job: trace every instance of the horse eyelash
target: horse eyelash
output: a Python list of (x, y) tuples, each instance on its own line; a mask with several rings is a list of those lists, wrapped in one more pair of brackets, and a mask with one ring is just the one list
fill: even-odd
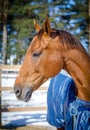
[(34, 57), (37, 57), (41, 55), (41, 52), (35, 52), (31, 55)]

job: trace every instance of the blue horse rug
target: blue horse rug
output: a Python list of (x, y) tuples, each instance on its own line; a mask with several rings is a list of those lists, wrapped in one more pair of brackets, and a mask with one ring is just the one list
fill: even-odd
[(60, 73), (58, 75), (51, 79), (47, 95), (47, 121), (52, 125), (58, 128), (64, 127), (65, 129), (66, 130), (90, 130), (90, 102), (86, 102), (77, 98), (76, 99), (75, 92), (75, 84), (72, 78), (68, 76), (64, 75)]

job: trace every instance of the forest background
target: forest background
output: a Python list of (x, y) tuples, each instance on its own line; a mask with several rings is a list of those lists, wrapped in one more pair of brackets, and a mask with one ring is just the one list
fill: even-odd
[(36, 32), (33, 23), (33, 19), (36, 19), (39, 25), (43, 26), (42, 22), (43, 23), (47, 15), (50, 19), (50, 20), (52, 28), (61, 29), (65, 30), (69, 32), (79, 39), (81, 43), (90, 48), (90, 40), (89, 36), (90, 28), (89, 24), (90, 22), (89, 16), (90, 18), (90, 11), (89, 4), (90, 4), (89, 0), (0, 0), (0, 63), (3, 64), (22, 64), (26, 51), (33, 37)]

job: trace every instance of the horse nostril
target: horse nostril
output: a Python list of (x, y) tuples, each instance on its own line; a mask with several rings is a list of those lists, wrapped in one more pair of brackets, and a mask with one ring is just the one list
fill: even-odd
[(21, 93), (21, 89), (19, 88), (15, 88), (15, 90), (14, 90), (17, 97), (20, 97)]

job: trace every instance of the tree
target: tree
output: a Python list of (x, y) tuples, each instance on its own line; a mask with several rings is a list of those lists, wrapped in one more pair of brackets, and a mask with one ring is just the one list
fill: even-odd
[(1, 6), (0, 11), (0, 17), (1, 21), (0, 22), (2, 23), (3, 27), (3, 51), (2, 49), (3, 57), (3, 62), (5, 65), (6, 61), (7, 57), (6, 59), (6, 54), (7, 40), (7, 22), (8, 8), (8, 0), (4, 0), (4, 1), (1, 0), (0, 3), (0, 8)]
[[(70, 1), (72, 0), (62, 0), (64, 1), (60, 0), (62, 1), (58, 0), (53, 0), (53, 3), (52, 8), (49, 9), (53, 9), (50, 11), (54, 13), (51, 13), (51, 17), (56, 20), (53, 21), (56, 21), (56, 25), (55, 25), (58, 29), (58, 27), (65, 30), (69, 31), (75, 35), (80, 39), (78, 40), (85, 40), (85, 38), (87, 42), (88, 40), (88, 35), (89, 21), (88, 8), (88, 4), (89, 6), (88, 0), (81, 0), (83, 1), (74, 0)], [(54, 8), (53, 6), (54, 4)]]
[[(43, 26), (42, 24), (47, 15), (50, 17), (51, 25), (54, 28), (59, 29), (63, 29), (68, 31), (72, 33), (78, 37), (78, 39), (84, 42), (88, 42), (88, 24), (89, 26), (88, 18), (89, 18), (87, 14), (88, 14), (88, 0), (84, 0), (80, 1), (76, 0), (41, 0), (17, 0), (11, 1), (13, 0), (8, 0), (8, 8), (7, 22), (8, 38), (7, 43), (8, 41), (7, 48), (7, 59), (10, 59), (11, 56), (13, 56), (14, 60), (13, 62), (16, 64), (17, 63), (21, 63), (21, 59), (22, 60), (30, 43), (35, 33), (35, 30), (33, 24), (33, 19), (36, 19), (38, 23), (42, 26)], [(2, 35), (2, 31), (0, 31), (0, 35)], [(0, 1), (0, 2), (2, 1), (3, 3), (3, 0)], [(2, 7), (1, 4), (0, 7)]]
[[(43, 1), (43, 2), (39, 0), (37, 2), (37, 0), (33, 2), (34, 1), (16, 0), (14, 1), (13, 1), (12, 5), (9, 11), (9, 13), (13, 15), (12, 17), (13, 17), (11, 26), (12, 26), (11, 30), (12, 30), (10, 34), (9, 35), (10, 40), (9, 41), (10, 44), (9, 44), (8, 49), (7, 47), (7, 52), (10, 52), (10, 48), (12, 50), (11, 53), (8, 53), (8, 57), (10, 57), (10, 54), (13, 54), (15, 56), (14, 59), (14, 63), (21, 63), (21, 59), (22, 59), (24, 54), (25, 54), (27, 48), (32, 38), (35, 33), (34, 27), (33, 24), (33, 19), (38, 19), (36, 20), (42, 21), (43, 18), (44, 20), (47, 15), (47, 5), (49, 5), (45, 2), (47, 1)], [(17, 49), (17, 48), (19, 47), (19, 53)], [(12, 38), (14, 42), (12, 43)], [(41, 12), (45, 12), (44, 14)], [(11, 44), (13, 44), (14, 45), (10, 45)], [(27, 44), (26, 42), (27, 40)]]

